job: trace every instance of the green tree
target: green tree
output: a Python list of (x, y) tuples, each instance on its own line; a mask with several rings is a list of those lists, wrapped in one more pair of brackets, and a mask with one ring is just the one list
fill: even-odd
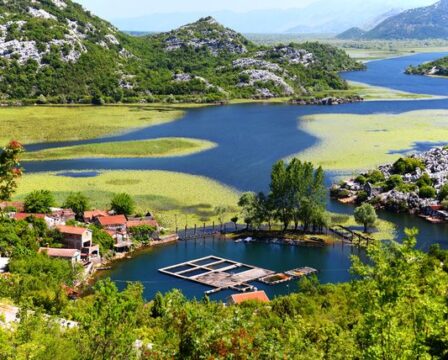
[(23, 146), (19, 142), (15, 141), (11, 141), (5, 148), (3, 148), (0, 154), (0, 200), (10, 200), (13, 194), (17, 187), (17, 181), (22, 175), (22, 169), (20, 165), (20, 157), (24, 150)]
[(112, 199), (111, 204), (111, 209), (116, 213), (121, 215), (125, 215), (127, 216), (132, 215), (135, 209), (135, 201), (129, 194), (123, 193), (120, 194), (116, 194)]
[(64, 208), (70, 209), (75, 213), (77, 220), (83, 220), (83, 218), (84, 212), (90, 209), (90, 202), (88, 197), (83, 194), (79, 192), (75, 192), (77, 193), (70, 193), (66, 199), (63, 205)]
[(277, 218), (283, 225), (283, 229), (286, 230), (293, 218), (293, 200), (294, 194), (291, 193), (290, 180), (286, 165), (284, 161), (278, 161), (273, 167), (271, 175), (271, 185), (270, 183), (271, 196), (276, 213)]
[(36, 190), (27, 195), (24, 202), (25, 207), (25, 211), (33, 214), (42, 213), (46, 214), (50, 212), (50, 208), (55, 206), (55, 200), (53, 195), (50, 191), (46, 190)]
[(354, 215), (355, 219), (356, 222), (364, 226), (364, 232), (367, 233), (369, 228), (369, 227), (374, 226), (377, 220), (377, 215), (375, 209), (372, 205), (366, 203), (355, 209)]
[(222, 228), (225, 221), (225, 218), (228, 212), (228, 208), (225, 206), (224, 206), (220, 205), (222, 206), (217, 206), (214, 210), (215, 213), (221, 226)]

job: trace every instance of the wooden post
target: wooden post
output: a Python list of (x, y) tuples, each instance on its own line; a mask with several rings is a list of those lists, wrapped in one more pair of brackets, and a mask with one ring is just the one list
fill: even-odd
[(185, 241), (187, 238), (187, 225), (185, 225)]
[(212, 226), (212, 230), (214, 233), (215, 229), (215, 222), (213, 222)]
[(194, 228), (194, 236), (196, 236), (197, 231), (197, 227), (195, 223)]

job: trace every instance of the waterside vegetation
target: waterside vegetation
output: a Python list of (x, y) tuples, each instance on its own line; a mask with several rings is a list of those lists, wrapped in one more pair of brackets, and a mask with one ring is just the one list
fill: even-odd
[(152, 140), (134, 141), (91, 144), (49, 149), (33, 152), (26, 153), (23, 159), (29, 161), (55, 160), (81, 158), (145, 158), (164, 157), (185, 156), (212, 149), (218, 145), (208, 141), (183, 138), (159, 138)]

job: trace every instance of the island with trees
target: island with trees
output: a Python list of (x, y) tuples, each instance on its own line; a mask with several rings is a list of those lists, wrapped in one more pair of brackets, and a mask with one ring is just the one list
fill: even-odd
[(396, 212), (406, 212), (418, 215), (434, 223), (448, 222), (448, 148), (436, 147), (429, 151), (398, 159), (395, 163), (382, 166), (376, 169), (364, 173), (352, 179), (340, 183), (331, 187), (331, 195), (344, 203), (354, 203), (358, 204), (369, 203), (376, 208), (385, 209)]

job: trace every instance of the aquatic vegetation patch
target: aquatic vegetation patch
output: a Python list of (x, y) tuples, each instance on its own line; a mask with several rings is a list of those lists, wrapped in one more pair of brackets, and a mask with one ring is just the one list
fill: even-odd
[(382, 101), (389, 100), (387, 101), (404, 100), (411, 100), (426, 99), (437, 98), (436, 96), (410, 93), (406, 92), (383, 87), (374, 86), (359, 82), (349, 81), (349, 89), (362, 97), (367, 101), (376, 101), (380, 100)]
[[(203, 215), (206, 209), (209, 216), (206, 220), (218, 222), (213, 210), (217, 206), (225, 206), (229, 208), (228, 221), (237, 211), (236, 206), (239, 195), (237, 191), (207, 178), (180, 173), (160, 171), (102, 171), (96, 178), (77, 178), (58, 176), (58, 173), (42, 173), (25, 175), (19, 185), (16, 199), (22, 199), (33, 190), (44, 189), (52, 191), (55, 195), (58, 204), (62, 203), (70, 192), (80, 191), (86, 194), (91, 200), (93, 207), (101, 209), (108, 207), (113, 194), (119, 192), (125, 192), (134, 197), (140, 210), (145, 211), (151, 210), (155, 212), (158, 219), (165, 226), (174, 228), (177, 216), (179, 227), (183, 227), (187, 221), (189, 226), (200, 225), (205, 220)], [(118, 186), (109, 184), (110, 182), (122, 178), (127, 179), (131, 178), (140, 181), (136, 183)], [(192, 211), (194, 204), (198, 204), (196, 212)]]
[(307, 132), (320, 139), (316, 146), (294, 155), (302, 160), (306, 160), (322, 166), (327, 170), (346, 171), (366, 170), (384, 163), (392, 163), (398, 159), (397, 153), (405, 149), (413, 149), (416, 143), (439, 144), (448, 142), (448, 110), (422, 110), (397, 114), (378, 114), (366, 115), (344, 114), (322, 114), (307, 116), (300, 119), (299, 127)]
[(138, 106), (48, 106), (16, 107), (0, 108), (0, 143), (6, 143), (13, 138), (25, 144), (47, 142), (70, 141), (92, 139), (127, 132), (138, 128), (151, 126), (165, 123), (179, 119), (185, 114), (181, 108), (175, 106), (171, 107), (158, 105), (140, 105)]
[(25, 154), (24, 160), (33, 161), (55, 160), (81, 158), (146, 158), (184, 156), (211, 149), (217, 146), (215, 143), (203, 140), (180, 138), (160, 138), (150, 140), (119, 142), (98, 143), (58, 148), (53, 148)]

